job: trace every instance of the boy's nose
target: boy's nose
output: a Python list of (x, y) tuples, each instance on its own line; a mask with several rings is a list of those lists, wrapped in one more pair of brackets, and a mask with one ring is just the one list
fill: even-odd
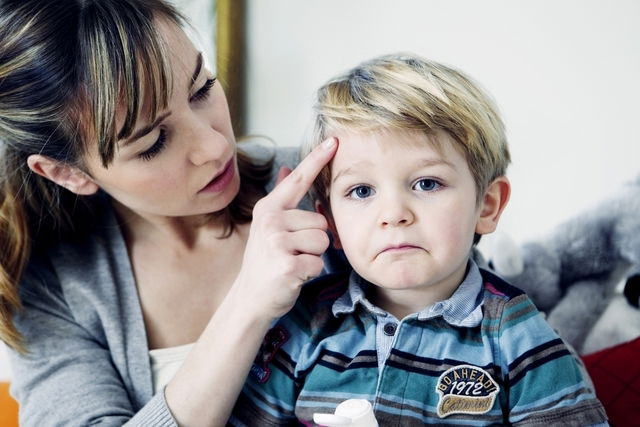
[(412, 224), (414, 221), (415, 217), (408, 205), (397, 198), (393, 200), (382, 201), (383, 205), (380, 212), (379, 223), (381, 227), (385, 227), (406, 226)]

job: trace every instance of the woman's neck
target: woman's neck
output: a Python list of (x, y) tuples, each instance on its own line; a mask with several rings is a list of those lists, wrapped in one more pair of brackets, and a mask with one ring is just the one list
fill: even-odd
[(183, 247), (188, 250), (196, 248), (202, 240), (209, 241), (213, 238), (224, 237), (226, 229), (221, 217), (209, 214), (180, 217), (175, 217), (140, 214), (123, 205), (114, 199), (113, 206), (126, 238), (130, 242), (139, 242), (144, 241), (161, 243), (165, 245), (170, 244)]

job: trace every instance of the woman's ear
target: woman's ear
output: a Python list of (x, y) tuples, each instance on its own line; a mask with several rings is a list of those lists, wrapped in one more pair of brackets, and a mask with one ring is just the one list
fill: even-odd
[(475, 232), (479, 234), (487, 234), (493, 232), (497, 227), (500, 216), (507, 204), (510, 196), (510, 183), (506, 176), (500, 176), (493, 181), (486, 190), (480, 205), (479, 217), (477, 222)]
[(324, 207), (319, 201), (315, 201), (315, 210), (326, 218), (332, 238), (334, 249), (342, 249), (341, 243), (331, 213), (327, 211)]
[(27, 164), (32, 171), (44, 177), (78, 195), (90, 195), (95, 193), (99, 188), (90, 176), (76, 167), (56, 161), (46, 156), (39, 154), (32, 154), (27, 159)]

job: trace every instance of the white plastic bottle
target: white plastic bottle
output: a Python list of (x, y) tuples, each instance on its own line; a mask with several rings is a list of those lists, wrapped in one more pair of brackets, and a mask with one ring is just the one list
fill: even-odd
[(348, 399), (337, 406), (334, 414), (325, 414), (315, 413), (313, 419), (316, 424), (328, 427), (341, 427), (345, 426), (352, 427), (379, 427), (371, 405), (366, 399)]

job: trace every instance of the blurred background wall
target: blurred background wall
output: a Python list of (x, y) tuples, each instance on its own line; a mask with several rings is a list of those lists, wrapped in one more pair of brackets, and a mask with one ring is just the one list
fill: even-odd
[(248, 1), (247, 30), (247, 131), (268, 135), (283, 145), (299, 145), (307, 125), (315, 89), (330, 77), (370, 57), (396, 51), (411, 51), (462, 69), (481, 83), (495, 98), (504, 116), (514, 161), (508, 172), (513, 187), (512, 198), (498, 229), (520, 242), (551, 230), (553, 226), (605, 198), (625, 182), (640, 176), (640, 53), (640, 2), (632, 0), (597, 1), (591, 0), (487, 0), (481, 1), (459, 0), (333, 0), (311, 1), (290, 0)]

